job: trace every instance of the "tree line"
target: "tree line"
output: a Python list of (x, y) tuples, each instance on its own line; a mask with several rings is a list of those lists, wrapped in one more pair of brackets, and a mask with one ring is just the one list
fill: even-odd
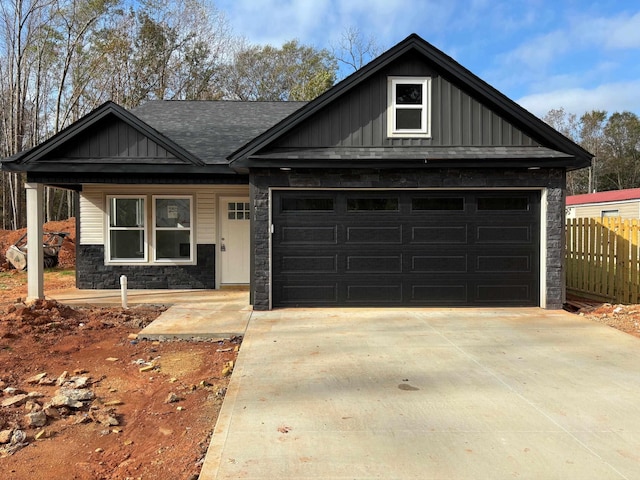
[[(112, 100), (128, 109), (150, 100), (221, 100), (268, 101), (311, 100), (332, 86), (340, 77), (358, 69), (381, 52), (373, 37), (366, 38), (354, 27), (345, 29), (339, 42), (329, 48), (315, 48), (293, 39), (278, 47), (252, 44), (233, 33), (223, 13), (207, 0), (17, 0), (3, 0), (0, 4), (0, 157), (6, 158), (32, 147), (74, 122), (107, 100)], [(612, 113), (594, 110), (578, 117), (561, 108), (550, 112), (542, 119), (595, 155), (592, 168), (568, 173), (568, 194), (606, 190), (640, 187), (640, 119), (632, 112)], [(16, 229), (25, 226), (24, 176), (3, 171), (1, 178), (2, 198), (0, 213), (3, 229)], [(75, 214), (72, 193), (47, 187), (45, 194), (45, 221), (66, 218)]]
[[(357, 69), (379, 53), (380, 49), (372, 39), (364, 39), (357, 29), (347, 28), (339, 43), (329, 49), (318, 49), (293, 39), (278, 47), (251, 44), (243, 37), (234, 35), (224, 14), (208, 0), (21, 0), (3, 0), (0, 4), (0, 157), (5, 158), (31, 148), (80, 118), (107, 100), (112, 100), (126, 108), (132, 108), (150, 100), (224, 100), (267, 101), (310, 100), (333, 85), (345, 68)], [(24, 177), (3, 171), (1, 213), (3, 229), (15, 229), (25, 226)], [(74, 214), (71, 192), (47, 188), (45, 195), (45, 221), (66, 218)]]
[(640, 118), (635, 113), (627, 111), (610, 113), (602, 110), (593, 110), (585, 113), (579, 117), (575, 114), (566, 112), (563, 108), (551, 110), (544, 116), (543, 120), (593, 154), (592, 167), (569, 172), (567, 178), (567, 194), (571, 195), (640, 187)]

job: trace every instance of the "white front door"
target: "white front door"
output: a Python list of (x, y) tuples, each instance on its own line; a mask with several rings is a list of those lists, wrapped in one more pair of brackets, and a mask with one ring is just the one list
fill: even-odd
[(250, 277), (250, 218), (249, 197), (220, 197), (220, 234), (218, 251), (221, 264), (221, 285), (240, 284), (248, 284)]

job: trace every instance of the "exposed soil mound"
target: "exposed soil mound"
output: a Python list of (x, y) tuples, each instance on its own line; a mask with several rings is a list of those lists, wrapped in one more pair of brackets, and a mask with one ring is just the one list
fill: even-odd
[(129, 309), (74, 307), (43, 299), (29, 304), (14, 302), (0, 307), (0, 459), (3, 480), (21, 480), (28, 478), (71, 478), (81, 480), (114, 480), (156, 478), (186, 479), (197, 478), (229, 380), (228, 371), (236, 357), (240, 339), (205, 342), (154, 342), (137, 340), (136, 333), (166, 309), (158, 305), (135, 306)]
[[(50, 222), (46, 223), (43, 227), (43, 232), (66, 232), (70, 234), (65, 237), (59, 251), (58, 259), (60, 268), (75, 268), (76, 223), (75, 218), (71, 218), (66, 220)], [(0, 230), (0, 270), (8, 270), (13, 268), (10, 263), (6, 260), (5, 253), (8, 248), (19, 240), (26, 232), (26, 228), (18, 230)]]

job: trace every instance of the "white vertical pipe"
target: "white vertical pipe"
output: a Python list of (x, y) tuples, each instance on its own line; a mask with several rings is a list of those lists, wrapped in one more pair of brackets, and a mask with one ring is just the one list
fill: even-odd
[(122, 308), (127, 310), (127, 277), (124, 275), (120, 275), (121, 294)]

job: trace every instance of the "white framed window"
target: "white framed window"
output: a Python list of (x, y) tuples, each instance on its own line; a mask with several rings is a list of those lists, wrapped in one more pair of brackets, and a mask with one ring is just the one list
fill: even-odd
[(619, 215), (619, 210), (617, 209), (613, 209), (611, 210), (602, 210), (601, 213), (601, 218), (612, 217), (618, 217)]
[(388, 114), (388, 137), (430, 137), (431, 133), (430, 123), (431, 91), (431, 77), (388, 77), (388, 97), (389, 101)]
[(153, 254), (154, 262), (193, 262), (194, 243), (194, 236), (192, 231), (193, 203), (191, 196), (153, 196)]
[(106, 249), (106, 261), (111, 262), (147, 262), (147, 236), (146, 215), (145, 196), (120, 195), (107, 197), (108, 210), (107, 215), (107, 221), (108, 235)]

